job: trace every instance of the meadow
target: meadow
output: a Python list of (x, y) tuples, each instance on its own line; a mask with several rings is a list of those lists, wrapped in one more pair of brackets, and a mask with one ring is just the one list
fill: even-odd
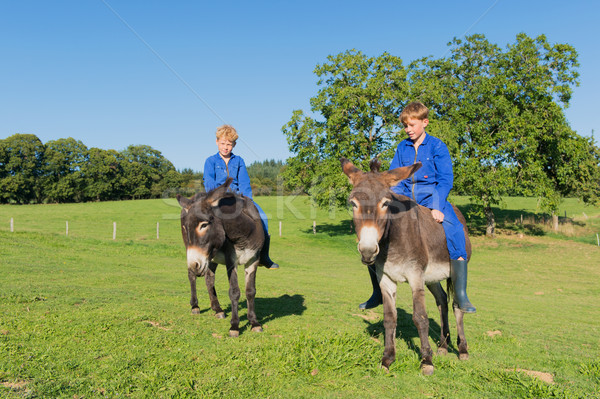
[[(460, 362), (453, 345), (448, 356), (434, 356), (435, 374), (426, 378), (419, 371), (419, 338), (412, 321), (411, 293), (407, 284), (398, 288), (397, 358), (387, 373), (378, 367), (383, 350), (383, 307), (360, 312), (357, 305), (371, 295), (367, 269), (361, 264), (348, 211), (329, 212), (312, 208), (305, 197), (261, 197), (257, 200), (271, 218), (272, 256), (282, 267), (276, 271), (260, 268), (257, 277), (257, 313), (265, 332), (251, 333), (246, 321), (244, 293), (241, 299), (241, 337), (228, 338), (229, 321), (214, 318), (203, 283), (198, 285), (201, 314), (191, 315), (185, 255), (179, 224), (179, 208), (175, 200), (154, 200), (52, 205), (0, 206), (0, 397), (14, 398), (179, 397), (218, 398), (258, 397), (273, 398), (422, 398), (600, 398), (600, 249), (595, 242), (600, 228), (600, 208), (585, 207), (574, 200), (565, 200), (559, 212), (564, 222), (557, 233), (539, 222), (533, 199), (507, 198), (505, 209), (498, 209), (499, 233), (493, 240), (480, 235), (481, 221), (472, 218), (473, 257), (469, 269), (469, 296), (479, 312), (464, 317), (471, 359)], [(225, 268), (218, 266), (216, 289), (228, 317), (230, 309)], [(432, 347), (439, 338), (439, 319), (432, 296), (427, 294)], [(458, 197), (453, 200), (465, 211), (469, 209), (468, 200)], [(455, 324), (450, 319), (451, 335), (455, 341)], [(113, 241), (113, 222), (117, 223), (116, 237)]]

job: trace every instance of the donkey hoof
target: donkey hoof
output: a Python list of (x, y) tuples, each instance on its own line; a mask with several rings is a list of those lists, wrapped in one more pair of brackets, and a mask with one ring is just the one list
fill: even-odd
[(468, 360), (469, 358), (469, 354), (467, 353), (460, 353), (459, 356), (459, 360), (464, 361), (464, 360)]
[(448, 352), (447, 348), (438, 348), (437, 353), (437, 354), (441, 356), (445, 356), (449, 353)]
[(192, 307), (191, 313), (194, 314), (200, 314), (200, 309), (198, 307), (194, 307), (193, 309)]
[(224, 319), (225, 317), (225, 316), (224, 312), (219, 312), (215, 314), (215, 317), (218, 319)]
[(432, 365), (425, 364), (421, 366), (422, 374), (425, 375), (430, 376), (428, 375), (433, 375), (434, 370), (434, 366)]
[(381, 369), (387, 373), (389, 372), (389, 367), (384, 365), (385, 364), (380, 364), (380, 369)]
[(380, 364), (380, 367), (387, 372), (389, 371), (389, 368), (394, 361), (394, 357), (388, 357), (384, 356)]
[(237, 330), (230, 330), (229, 332), (229, 336), (235, 338), (239, 337), (239, 331)]
[(256, 327), (252, 327), (251, 331), (254, 332), (263, 332), (263, 330), (261, 326), (254, 326)]

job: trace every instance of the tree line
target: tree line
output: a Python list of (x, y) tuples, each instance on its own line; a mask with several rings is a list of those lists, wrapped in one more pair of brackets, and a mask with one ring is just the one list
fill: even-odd
[(54, 140), (44, 144), (34, 134), (16, 134), (0, 141), (0, 203), (14, 203), (18, 204), (37, 203), (54, 203), (157, 198), (174, 187), (180, 187), (184, 182), (182, 175), (175, 169), (171, 162), (164, 158), (160, 152), (146, 145), (132, 145), (121, 151), (88, 148), (80, 141), (70, 138)]
[[(172, 163), (158, 151), (147, 145), (131, 145), (122, 151), (88, 148), (80, 141), (73, 138), (65, 138), (42, 143), (38, 137), (32, 134), (16, 134), (0, 141), (0, 203), (7, 204), (56, 203), (160, 198), (174, 195), (179, 192), (190, 195), (203, 190), (203, 174), (190, 169), (176, 170)], [(263, 162), (256, 162), (248, 167), (255, 195), (269, 195), (277, 193), (277, 176), (283, 167), (282, 161), (268, 160)]]
[(447, 144), (453, 159), (454, 175), (454, 193), (469, 195), (481, 215), (487, 219), (487, 234), (494, 234), (495, 222), (492, 206), (501, 204), (503, 195), (539, 197), (541, 210), (555, 212), (562, 197), (575, 197), (594, 205), (600, 201), (600, 150), (592, 138), (580, 136), (570, 126), (563, 112), (570, 102), (573, 87), (579, 84), (577, 51), (568, 44), (550, 44), (544, 35), (533, 38), (520, 33), (514, 42), (503, 49), (487, 40), (482, 34), (450, 41), (447, 55), (438, 59), (426, 57), (405, 64), (400, 57), (385, 53), (377, 57), (368, 57), (359, 51), (351, 50), (332, 56), (315, 68), (319, 90), (310, 100), (313, 117), (300, 110), (294, 111), (290, 120), (282, 129), (292, 154), (283, 173), (288, 188), (305, 191), (321, 206), (345, 206), (350, 187), (339, 166), (339, 157), (346, 157), (367, 171), (369, 160), (378, 155), (386, 168), (400, 140), (406, 138), (398, 117), (405, 105), (414, 100), (420, 101), (430, 108), (428, 133), (440, 138)]

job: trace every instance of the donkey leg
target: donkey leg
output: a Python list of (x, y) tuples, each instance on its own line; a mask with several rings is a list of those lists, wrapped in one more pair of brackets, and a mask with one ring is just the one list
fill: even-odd
[(448, 321), (448, 298), (446, 293), (439, 282), (427, 285), (427, 287), (434, 297), (440, 314), (441, 331), (440, 332), (440, 340), (438, 344), (438, 355), (446, 355), (448, 352), (448, 344), (450, 341), (450, 337)]
[(417, 281), (409, 281), (412, 290), (413, 304), (413, 321), (418, 331), (421, 343), (421, 370), (424, 375), (429, 375), (433, 374), (434, 369), (432, 361), (432, 350), (429, 341), (428, 333), (429, 331), (429, 322), (425, 304), (425, 294), (423, 281), (420, 279)]
[(200, 312), (198, 305), (197, 292), (196, 287), (196, 283), (197, 277), (195, 272), (190, 269), (188, 269), (188, 278), (190, 283), (191, 295), (190, 303), (192, 310), (192, 314), (199, 314)]
[(384, 370), (389, 370), (390, 365), (395, 361), (396, 348), (395, 344), (395, 340), (397, 321), (396, 296), (397, 284), (387, 277), (384, 274), (380, 280), (380, 286), (382, 294), (384, 313), (385, 343), (385, 347), (381, 363)]
[(468, 351), (468, 347), (466, 337), (464, 331), (464, 322), (463, 324), (464, 313), (458, 306), (458, 304), (454, 304), (453, 308), (457, 326), (457, 343), (459, 354), (459, 360), (468, 360), (469, 356)]
[(217, 265), (216, 263), (211, 262), (207, 271), (205, 278), (205, 280), (209, 296), (211, 308), (215, 313), (215, 317), (222, 320), (225, 316), (224, 312), (220, 306), (214, 285), (215, 285), (215, 273)]
[(247, 317), (252, 327), (252, 331), (257, 332), (261, 332), (263, 331), (261, 326), (257, 319), (255, 311), (256, 282), (256, 271), (258, 266), (258, 262), (254, 262), (254, 263), (245, 269), (245, 282), (247, 305)]
[(231, 325), (229, 333), (230, 337), (239, 337), (239, 319), (238, 308), (239, 304), (240, 292), (238, 281), (237, 271), (237, 267), (234, 263), (234, 265), (227, 265), (227, 271), (229, 282), (229, 295), (231, 302)]

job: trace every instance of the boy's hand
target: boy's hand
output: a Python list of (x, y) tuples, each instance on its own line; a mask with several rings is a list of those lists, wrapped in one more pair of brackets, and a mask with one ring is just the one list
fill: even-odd
[(432, 209), (431, 212), (433, 217), (436, 222), (441, 223), (442, 223), (444, 219), (444, 215), (441, 211), (434, 209)]

